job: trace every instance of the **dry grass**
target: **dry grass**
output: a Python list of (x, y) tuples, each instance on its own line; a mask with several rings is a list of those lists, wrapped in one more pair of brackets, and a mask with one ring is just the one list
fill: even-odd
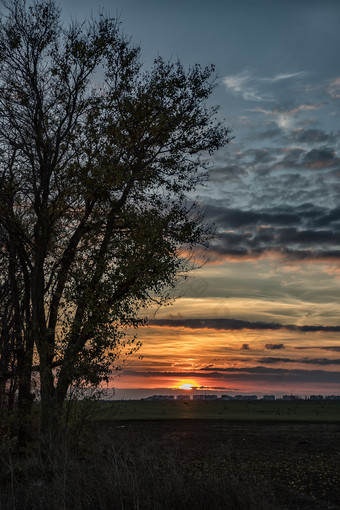
[(7, 451), (3, 451), (2, 482), (0, 505), (1, 510), (83, 510), (87, 509), (106, 510), (200, 510), (207, 509), (264, 510), (275, 508), (265, 496), (263, 487), (258, 485), (257, 480), (242, 472), (242, 468), (231, 461), (219, 466), (216, 462), (212, 464), (208, 459), (200, 461), (181, 451), (176, 441), (151, 439), (141, 441), (116, 439), (86, 427), (76, 441), (74, 435), (68, 432), (57, 445), (33, 445), (26, 451), (24, 456), (17, 457), (8, 445)]
[(103, 420), (102, 406), (95, 402), (88, 401), (81, 404), (72, 401), (65, 410), (68, 422), (58, 441), (46, 441), (42, 443), (35, 438), (25, 450), (17, 451), (15, 438), (6, 439), (4, 432), (0, 455), (0, 510), (238, 510), (329, 510), (338, 508), (340, 480), (340, 426), (336, 423), (301, 423), (246, 421), (231, 422), (224, 419), (172, 419), (135, 421)]

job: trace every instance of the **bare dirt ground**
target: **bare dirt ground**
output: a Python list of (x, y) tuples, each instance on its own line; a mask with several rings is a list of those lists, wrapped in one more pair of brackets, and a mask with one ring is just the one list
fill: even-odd
[[(154, 420), (152, 421), (135, 421), (103, 422), (98, 426), (115, 441), (125, 442), (137, 448), (141, 445), (156, 443), (163, 452), (176, 456), (178, 467), (191, 485), (194, 479), (199, 484), (204, 477), (213, 476), (232, 478), (240, 489), (254, 492), (254, 501), (262, 493), (268, 503), (267, 508), (290, 510), (340, 510), (340, 424), (294, 423), (228, 422), (223, 420)], [(257, 508), (255, 504), (248, 508)]]

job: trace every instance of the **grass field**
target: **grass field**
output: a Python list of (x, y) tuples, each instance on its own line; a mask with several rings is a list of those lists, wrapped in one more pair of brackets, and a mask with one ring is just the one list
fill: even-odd
[(19, 456), (5, 440), (0, 448), (0, 510), (251, 510), (340, 510), (340, 402), (334, 401), (189, 401), (129, 401), (97, 402), (72, 402), (69, 425), (56, 444), (33, 442)]
[(102, 402), (98, 405), (95, 415), (97, 420), (156, 420), (187, 419), (220, 419), (232, 421), (264, 421), (289, 422), (340, 423), (340, 401), (240, 401), (134, 401), (125, 401)]

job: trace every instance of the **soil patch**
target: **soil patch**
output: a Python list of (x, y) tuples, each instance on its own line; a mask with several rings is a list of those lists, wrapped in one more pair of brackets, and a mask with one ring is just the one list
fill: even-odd
[(333, 510), (340, 509), (340, 426), (336, 424), (252, 423), (234, 423), (221, 420), (155, 420), (147, 421), (102, 422), (97, 426), (114, 441), (125, 442), (137, 448), (148, 443), (158, 446), (163, 451), (167, 449), (177, 452), (182, 472), (191, 480), (213, 475), (237, 479), (242, 487), (242, 481), (251, 481), (257, 491), (262, 490), (273, 503), (273, 508), (301, 510)]

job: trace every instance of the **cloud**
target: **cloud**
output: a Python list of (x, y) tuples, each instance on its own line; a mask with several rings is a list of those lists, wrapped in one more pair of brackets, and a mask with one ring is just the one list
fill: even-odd
[(207, 218), (212, 221), (217, 222), (222, 228), (234, 228), (247, 227), (251, 225), (279, 225), (283, 226), (287, 225), (295, 225), (301, 223), (301, 215), (292, 210), (288, 211), (287, 208), (269, 208), (253, 210), (245, 210), (218, 206), (208, 205), (205, 208)]
[(232, 90), (237, 93), (242, 91), (245, 85), (249, 80), (250, 78), (248, 72), (244, 71), (236, 75), (233, 75), (227, 76), (223, 78), (223, 82), (226, 86)]
[(272, 139), (283, 136), (282, 135), (282, 131), (281, 129), (277, 127), (275, 123), (273, 123), (274, 128), (268, 129), (264, 129), (266, 130), (254, 132), (249, 135), (249, 140), (259, 141), (263, 141), (265, 139)]
[(273, 91), (271, 89), (273, 85), (285, 80), (289, 80), (303, 74), (302, 72), (288, 73), (284, 73), (278, 74), (272, 77), (259, 77), (247, 70), (244, 70), (239, 73), (232, 75), (225, 76), (222, 80), (227, 89), (236, 95), (240, 95), (245, 101), (274, 101)]
[(317, 110), (325, 106), (324, 102), (320, 103), (312, 104), (302, 104), (296, 107), (289, 110), (285, 111), (280, 108), (278, 108), (273, 112), (276, 113), (283, 113), (289, 115), (294, 115), (302, 111), (310, 111)]
[(340, 98), (340, 77), (338, 77), (330, 81), (327, 89), (327, 93), (331, 96), (331, 98), (335, 100)]
[[(267, 231), (263, 228), (254, 233), (249, 232), (245, 233), (227, 233), (220, 236), (220, 238), (211, 245), (208, 252), (208, 263), (212, 264), (221, 263), (228, 261), (249, 261), (267, 257), (274, 259), (279, 260), (283, 263), (296, 262), (309, 262), (340, 263), (340, 248), (337, 243), (339, 238), (337, 232), (325, 231), (297, 231), (293, 229), (290, 233), (288, 229), (276, 230), (269, 228)], [(333, 249), (332, 243), (337, 244)], [(286, 238), (287, 244), (283, 243)]]
[(257, 91), (255, 86), (250, 83), (254, 80), (251, 76), (248, 71), (242, 71), (241, 73), (234, 75), (225, 76), (222, 80), (227, 89), (231, 90), (234, 94), (242, 96), (244, 100), (251, 101), (260, 101), (264, 99)]
[(258, 383), (264, 383), (271, 384), (278, 383), (283, 384), (290, 383), (327, 383), (340, 384), (340, 371), (313, 370), (299, 369), (293, 369), (266, 367), (260, 365), (255, 367), (245, 367), (241, 368), (237, 367), (215, 367), (213, 370), (209, 367), (204, 367), (196, 371), (177, 372), (165, 371), (126, 371), (125, 374), (130, 376), (152, 378), (183, 378), (184, 374), (186, 378), (205, 378), (205, 386), (207, 379), (216, 380), (224, 380), (230, 385), (231, 381)]
[(281, 343), (279, 344), (266, 344), (265, 347), (266, 349), (271, 350), (280, 350), (285, 348), (285, 345)]
[(332, 224), (330, 223), (335, 223), (339, 222), (340, 224), (340, 208), (335, 208), (331, 210), (325, 210), (323, 214), (319, 215), (318, 216), (315, 220), (314, 224), (317, 226), (324, 226)]
[(268, 240), (279, 245), (287, 245), (291, 244), (302, 245), (308, 245), (310, 246), (315, 244), (320, 245), (339, 245), (339, 235), (337, 231), (323, 229), (321, 230), (313, 229), (305, 230), (293, 228), (283, 228), (272, 230), (272, 237), (266, 232)]
[(293, 73), (279, 74), (274, 77), (270, 79), (270, 77), (268, 80), (273, 82), (278, 81), (289, 79), (300, 75), (304, 73), (302, 72), (295, 72), (297, 73)]
[(313, 370), (297, 369), (290, 369), (256, 366), (257, 367), (237, 368), (233, 367), (227, 368), (222, 367), (216, 368), (211, 373), (209, 369), (203, 368), (200, 370), (204, 373), (210, 372), (208, 377), (215, 379), (230, 381), (230, 379), (237, 380), (238, 382), (243, 381), (253, 382), (255, 384), (260, 382), (273, 383), (277, 382), (284, 383), (313, 383), (331, 383), (340, 384), (340, 372), (338, 371)]
[(289, 363), (296, 362), (299, 360), (294, 360), (287, 358), (280, 358), (268, 357), (264, 357), (256, 360), (258, 363), (265, 364), (270, 364), (285, 363)]
[(332, 133), (327, 133), (319, 129), (311, 129), (297, 128), (292, 131), (289, 136), (290, 140), (296, 143), (310, 144), (331, 143), (335, 143), (337, 139), (336, 135)]
[(257, 362), (264, 364), (290, 363), (308, 364), (328, 366), (326, 365), (340, 365), (340, 359), (316, 358), (308, 358), (296, 359), (275, 357), (264, 357), (257, 360)]
[(312, 169), (316, 169), (325, 168), (336, 165), (340, 164), (340, 159), (336, 157), (336, 152), (333, 148), (327, 147), (324, 147), (316, 149), (312, 149), (303, 155), (303, 157), (301, 161), (301, 165)]
[(321, 347), (320, 348), (320, 349), (330, 351), (336, 352), (340, 352), (340, 346), (323, 346)]
[[(220, 263), (226, 260), (254, 260), (265, 257), (275, 258), (287, 263), (293, 261), (328, 262), (332, 263), (340, 261), (340, 207), (330, 209), (309, 203), (292, 206), (281, 206), (249, 209), (225, 207), (211, 203), (205, 206), (206, 219), (210, 222), (214, 222), (217, 234), (208, 251), (208, 263), (213, 264)], [(306, 165), (319, 166), (316, 162), (329, 157), (327, 152), (316, 151), (306, 159)], [(323, 160), (322, 165), (328, 165)]]
[[(214, 391), (221, 390), (227, 390), (225, 386), (202, 386), (198, 389), (216, 390)], [(234, 388), (229, 388), (229, 391), (238, 391), (238, 389)]]
[(259, 247), (252, 249), (248, 249), (244, 247), (221, 249), (210, 249), (209, 254), (203, 261), (209, 265), (219, 265), (228, 262), (250, 262), (268, 258), (275, 260), (281, 264), (302, 263), (314, 263), (333, 264), (339, 265), (340, 257), (340, 250), (313, 250), (309, 249), (301, 250), (270, 247)]
[(294, 348), (298, 350), (323, 350), (335, 352), (340, 352), (340, 346), (302, 346), (298, 346)]
[[(330, 209), (336, 207), (340, 190), (340, 147), (337, 123), (330, 118), (335, 112), (323, 87), (304, 83), (300, 79), (304, 73), (289, 72), (277, 73), (270, 77), (259, 77), (251, 71), (247, 70), (227, 77), (227, 84), (234, 93), (240, 95), (249, 89), (252, 94), (265, 100), (276, 99), (273, 103), (256, 104), (254, 108), (247, 110), (248, 126), (240, 125), (233, 147), (229, 146), (223, 165), (219, 160), (215, 166), (221, 166), (213, 176), (216, 194), (225, 201), (217, 206), (230, 210), (230, 222), (238, 235), (244, 229), (250, 213), (254, 213), (254, 220), (259, 225), (264, 224), (270, 226), (278, 225), (270, 222), (270, 218), (260, 217), (264, 212), (264, 203), (268, 211), (282, 205), (286, 214), (295, 213), (298, 206), (308, 201), (313, 203), (315, 207), (326, 204)], [(233, 242), (231, 252), (224, 253), (212, 253), (214, 262), (239, 259), (252, 260), (269, 255), (290, 262), (296, 253), (297, 259), (308, 259), (307, 242), (302, 246), (293, 246), (291, 242), (286, 246), (257, 246), (254, 250), (249, 246)], [(336, 262), (339, 243), (335, 244), (334, 240), (340, 233), (340, 225), (334, 232), (332, 246), (318, 246), (315, 241), (311, 260)], [(306, 217), (301, 221), (287, 218), (288, 223), (281, 222), (281, 226), (303, 226), (312, 229), (312, 224), (306, 225)], [(340, 76), (328, 82), (333, 87), (340, 87)], [(213, 206), (213, 192), (206, 201)], [(244, 224), (237, 226), (236, 220)], [(322, 249), (327, 249), (328, 253), (324, 253)]]
[(289, 130), (293, 128), (296, 116), (302, 112), (307, 112), (311, 111), (318, 110), (324, 107), (326, 103), (321, 102), (319, 103), (302, 104), (289, 108), (282, 105), (269, 109), (261, 107), (258, 107), (247, 110), (249, 112), (260, 113), (271, 119), (276, 123), (278, 127), (285, 130)]
[[(300, 326), (276, 323), (270, 323), (258, 321), (253, 322), (249, 321), (230, 318), (216, 318), (214, 319), (207, 318), (203, 319), (154, 319), (149, 322), (149, 325), (155, 327), (182, 328), (195, 330), (210, 329), (222, 331), (251, 330), (285, 330), (297, 332), (323, 332), (336, 333), (340, 332), (340, 326), (305, 325)], [(266, 349), (277, 349), (284, 348), (283, 344), (267, 344)]]

